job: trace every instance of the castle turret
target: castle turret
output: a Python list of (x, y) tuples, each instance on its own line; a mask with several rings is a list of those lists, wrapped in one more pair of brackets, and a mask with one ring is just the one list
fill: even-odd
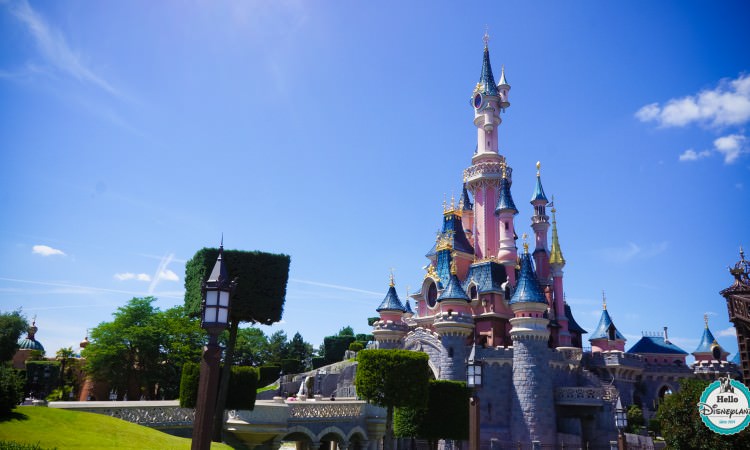
[(531, 219), (535, 237), (535, 249), (533, 255), (536, 265), (538, 278), (542, 284), (548, 284), (549, 277), (550, 273), (549, 268), (549, 252), (547, 242), (547, 235), (549, 228), (549, 218), (546, 213), (546, 205), (549, 203), (542, 186), (540, 175), (540, 171), (541, 163), (536, 162), (537, 173), (535, 189), (530, 202), (534, 209), (534, 213)]
[(514, 226), (514, 218), (518, 213), (511, 194), (510, 187), (510, 183), (504, 167), (495, 212), (499, 220), (499, 243), (498, 260), (506, 266), (506, 271), (511, 284), (515, 284), (515, 268), (517, 261), (517, 257), (516, 236)]
[(528, 244), (524, 241), (524, 253), (520, 256), (521, 267), (515, 291), (509, 302), (515, 317), (510, 320), (511, 326), (510, 334), (513, 341), (513, 384), (515, 392), (511, 409), (511, 437), (513, 441), (527, 442), (538, 441), (544, 446), (556, 445), (556, 422), (551, 371), (549, 365), (550, 351), (548, 347), (549, 331), (548, 327), (549, 321), (545, 316), (547, 309), (547, 303), (534, 271), (531, 257), (528, 252)]
[(713, 361), (722, 362), (727, 360), (729, 353), (724, 350), (718, 343), (709, 328), (708, 323), (708, 315), (704, 315), (705, 328), (704, 328), (700, 343), (696, 349), (692, 354), (695, 358), (696, 362), (704, 361), (708, 362)]
[(440, 313), (436, 316), (434, 324), (435, 331), (440, 337), (444, 350), (441, 360), (440, 378), (451, 380), (465, 380), (465, 363), (467, 356), (467, 339), (473, 332), (475, 326), (471, 311), (469, 307), (470, 299), (462, 287), (457, 275), (457, 265), (454, 258), (451, 264), (451, 273), (447, 284), (437, 300), (440, 306)]
[(406, 310), (397, 295), (395, 285), (393, 274), (391, 272), (389, 288), (384, 299), (376, 310), (380, 314), (380, 319), (373, 324), (373, 334), (378, 348), (394, 348), (399, 346), (399, 342), (407, 333), (408, 327), (403, 320), (403, 316)]
[(549, 265), (552, 278), (553, 300), (554, 315), (559, 326), (556, 330), (557, 334), (555, 341), (557, 346), (570, 346), (572, 341), (569, 331), (569, 323), (564, 302), (563, 277), (563, 268), (566, 263), (560, 246), (556, 220), (556, 211), (553, 198), (553, 205), (551, 210), (552, 216), (552, 230), (551, 247), (549, 257)]
[(603, 310), (597, 327), (589, 339), (592, 347), (592, 352), (615, 351), (623, 352), (626, 339), (617, 329), (612, 320), (607, 310), (606, 297), (603, 291)]

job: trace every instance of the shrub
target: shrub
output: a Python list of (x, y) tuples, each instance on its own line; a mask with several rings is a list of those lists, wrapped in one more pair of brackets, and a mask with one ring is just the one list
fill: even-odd
[(196, 363), (187, 362), (183, 365), (180, 386), (180, 407), (185, 408), (194, 408), (197, 403), (197, 397), (199, 381), (200, 365)]
[(326, 365), (326, 361), (324, 357), (313, 357), (312, 360), (312, 365), (313, 369), (317, 369)]
[(259, 378), (258, 376), (259, 372), (257, 368), (246, 366), (232, 366), (229, 382), (228, 396), (226, 404), (226, 409), (237, 409), (252, 410), (255, 404)]
[(263, 387), (267, 386), (272, 383), (276, 381), (279, 377), (280, 370), (281, 370), (280, 366), (274, 365), (265, 365), (259, 367), (259, 377), (258, 386)]
[(17, 371), (9, 367), (4, 367), (0, 366), (0, 417), (9, 417), (12, 411), (23, 399), (23, 381), (17, 372)]
[(354, 352), (358, 352), (364, 349), (364, 345), (360, 341), (356, 341), (349, 344), (349, 350)]
[(302, 362), (298, 359), (281, 359), (281, 367), (285, 374), (295, 374), (303, 372), (303, 367)]

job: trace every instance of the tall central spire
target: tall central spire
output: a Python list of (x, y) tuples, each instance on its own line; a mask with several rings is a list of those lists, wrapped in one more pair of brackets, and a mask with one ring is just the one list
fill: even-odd
[(495, 82), (491, 66), (488, 46), (489, 36), (486, 31), (483, 39), (484, 43), (483, 63), (479, 81), (481, 85), (480, 92), (484, 95), (490, 95), (497, 96), (498, 94), (497, 84)]

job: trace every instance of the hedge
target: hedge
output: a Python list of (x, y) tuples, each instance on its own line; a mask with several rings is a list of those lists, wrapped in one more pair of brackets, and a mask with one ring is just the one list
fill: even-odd
[[(226, 405), (226, 409), (241, 409), (252, 410), (254, 407), (258, 385), (258, 372), (257, 368), (246, 366), (232, 366), (229, 381), (229, 391)], [(200, 372), (200, 366), (195, 363), (185, 363), (183, 366), (180, 389), (180, 406), (184, 408), (195, 408), (197, 401)]]

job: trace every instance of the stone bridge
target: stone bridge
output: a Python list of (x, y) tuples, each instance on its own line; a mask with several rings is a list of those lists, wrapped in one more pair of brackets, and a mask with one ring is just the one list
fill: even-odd
[[(228, 410), (225, 430), (251, 448), (260, 447), (270, 450), (276, 450), (285, 442), (295, 442), (298, 450), (326, 449), (355, 450), (377, 450), (385, 430), (385, 410), (355, 399), (324, 400), (320, 399), (305, 401), (257, 400), (254, 410)], [(192, 428), (194, 409), (180, 408), (178, 401), (92, 401), (88, 402), (50, 402), (49, 407), (98, 413), (187, 436)]]

